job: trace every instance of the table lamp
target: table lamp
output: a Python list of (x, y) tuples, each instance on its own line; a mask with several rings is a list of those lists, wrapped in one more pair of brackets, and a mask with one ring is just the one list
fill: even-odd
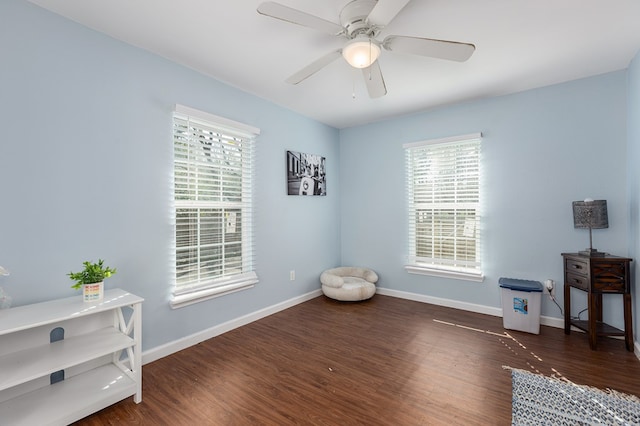
[(608, 217), (606, 200), (595, 200), (588, 198), (583, 201), (576, 201), (572, 202), (573, 210), (574, 228), (589, 228), (589, 240), (590, 244), (589, 248), (579, 252), (580, 255), (595, 257), (602, 257), (607, 254), (593, 248), (592, 239), (592, 229), (597, 229), (608, 228)]

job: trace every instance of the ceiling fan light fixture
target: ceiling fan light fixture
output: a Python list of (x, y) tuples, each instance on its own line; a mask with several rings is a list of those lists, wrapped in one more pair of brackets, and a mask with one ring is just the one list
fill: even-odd
[(342, 54), (346, 61), (352, 66), (359, 69), (368, 67), (374, 63), (378, 58), (381, 52), (380, 44), (374, 39), (364, 36), (358, 36), (347, 43), (342, 50)]

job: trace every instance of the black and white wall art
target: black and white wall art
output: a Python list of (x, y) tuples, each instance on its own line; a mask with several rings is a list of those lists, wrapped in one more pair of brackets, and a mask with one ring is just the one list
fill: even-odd
[(286, 151), (287, 171), (287, 190), (288, 195), (310, 195), (308, 196), (318, 195), (322, 196), (326, 195), (326, 190), (325, 157), (318, 155), (303, 153), (292, 151)]

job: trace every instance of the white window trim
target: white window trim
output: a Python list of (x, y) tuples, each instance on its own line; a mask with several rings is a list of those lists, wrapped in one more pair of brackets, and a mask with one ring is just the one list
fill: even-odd
[(440, 269), (433, 267), (422, 266), (417, 264), (405, 264), (405, 270), (409, 273), (413, 274), (449, 278), (456, 279), (475, 282), (484, 282), (484, 277), (483, 272), (473, 273), (462, 271), (457, 271), (446, 269)]
[(260, 133), (260, 129), (249, 125), (202, 111), (178, 104), (176, 104), (174, 110), (175, 112), (187, 115), (193, 118), (198, 118), (204, 120), (209, 123), (214, 123), (218, 128), (227, 129), (234, 133), (244, 132), (247, 137), (257, 137)]
[(172, 308), (178, 308), (225, 295), (252, 288), (258, 283), (258, 278), (255, 272), (252, 271), (235, 277), (224, 278), (211, 283), (216, 286), (208, 288), (204, 288), (194, 291), (182, 294), (175, 291), (173, 297), (170, 302)]
[[(472, 271), (466, 269), (460, 268), (442, 266), (425, 263), (421, 263), (413, 254), (407, 256), (407, 262), (404, 267), (408, 273), (422, 275), (448, 278), (476, 282), (484, 282), (484, 275), (482, 270)], [(409, 143), (403, 144), (403, 149), (407, 150), (413, 148), (417, 148), (430, 145), (439, 145), (451, 143), (455, 143), (473, 139), (482, 139), (482, 133), (472, 133), (463, 135), (449, 137)]]
[[(170, 306), (174, 309), (179, 308), (203, 301), (248, 289), (253, 287), (259, 282), (256, 274), (254, 270), (235, 275), (217, 278), (205, 284), (194, 289), (187, 288), (177, 289), (174, 281), (172, 296), (170, 300)], [(255, 139), (260, 133), (260, 129), (252, 126), (185, 106), (176, 104), (174, 110), (175, 113), (187, 116), (191, 119), (197, 120), (201, 120), (223, 131), (229, 131), (230, 134), (239, 135), (248, 138)], [(174, 218), (175, 216), (176, 206), (175, 201), (172, 207)], [(245, 255), (243, 252), (243, 259)]]

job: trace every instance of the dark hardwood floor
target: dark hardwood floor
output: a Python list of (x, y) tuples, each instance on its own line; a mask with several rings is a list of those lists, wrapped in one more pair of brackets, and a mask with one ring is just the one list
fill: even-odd
[(574, 331), (567, 337), (561, 329), (542, 327), (539, 335), (504, 330), (500, 318), (377, 295), (373, 299), (360, 303), (342, 303), (319, 297), (143, 366), (143, 402), (137, 405), (129, 398), (80, 421), (78, 425), (345, 425), (506, 425), (511, 423), (511, 378), (508, 366), (565, 378), (575, 383), (616, 390), (640, 396), (640, 361), (626, 349), (622, 340), (602, 338), (597, 351), (591, 351), (585, 334)]

